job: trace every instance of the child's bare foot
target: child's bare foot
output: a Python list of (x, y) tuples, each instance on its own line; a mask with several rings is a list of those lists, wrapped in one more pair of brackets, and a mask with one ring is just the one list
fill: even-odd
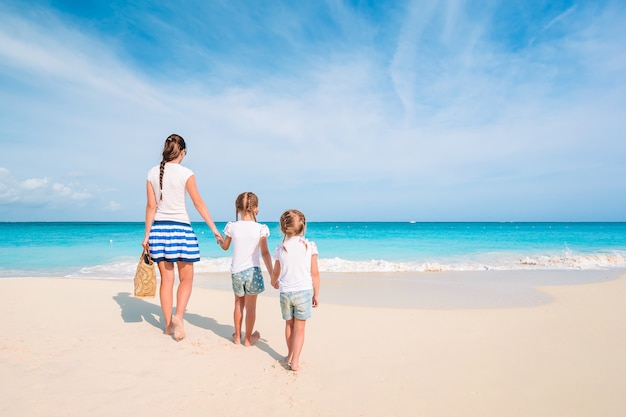
[(258, 331), (254, 331), (250, 337), (251, 338), (246, 337), (246, 340), (244, 345), (247, 347), (254, 345), (260, 338), (260, 334)]
[(293, 363), (293, 362), (289, 364), (289, 366), (290, 370), (294, 371), (298, 371), (299, 369), (299, 364), (297, 363)]
[(241, 338), (240, 334), (238, 335), (235, 333), (232, 334), (233, 342), (233, 343), (237, 345), (241, 344), (240, 340)]
[(172, 324), (174, 328), (174, 338), (176, 341), (180, 341), (184, 339), (185, 337), (185, 333), (183, 323), (180, 319), (173, 315), (172, 320)]

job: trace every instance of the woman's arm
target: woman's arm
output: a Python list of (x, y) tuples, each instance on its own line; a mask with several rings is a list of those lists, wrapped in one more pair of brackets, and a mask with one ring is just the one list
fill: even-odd
[(223, 237), (218, 230), (214, 222), (206, 205), (201, 197), (196, 185), (195, 174), (189, 177), (186, 183), (186, 188), (189, 195), (196, 209), (206, 223), (212, 231), (219, 245), (221, 245), (223, 241)]
[(145, 218), (145, 235), (142, 244), (144, 248), (148, 249), (148, 242), (149, 234), (155, 215), (157, 206), (155, 193), (151, 183), (147, 180), (147, 200)]

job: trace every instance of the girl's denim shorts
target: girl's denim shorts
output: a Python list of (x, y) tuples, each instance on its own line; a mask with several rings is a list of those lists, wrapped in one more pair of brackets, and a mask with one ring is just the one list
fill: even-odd
[(313, 290), (302, 290), (304, 291), (282, 292), (280, 294), (280, 302), (283, 320), (290, 320), (294, 318), (301, 320), (306, 320), (312, 317), (312, 302)]

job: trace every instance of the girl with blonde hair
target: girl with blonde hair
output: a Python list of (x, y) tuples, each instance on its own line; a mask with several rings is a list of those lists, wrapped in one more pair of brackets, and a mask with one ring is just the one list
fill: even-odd
[(260, 257), (262, 257), (270, 276), (272, 272), (271, 256), (268, 249), (267, 238), (270, 234), (269, 229), (266, 225), (258, 223), (256, 217), (259, 211), (258, 198), (253, 192), (244, 192), (239, 195), (235, 201), (236, 215), (236, 221), (227, 223), (224, 229), (225, 238), (221, 246), (224, 250), (228, 250), (232, 241), (233, 249), (231, 271), (232, 286), (235, 297), (235, 303), (233, 316), (234, 326), (233, 343), (241, 344), (242, 334), (242, 325), (244, 314), (246, 327), (244, 345), (251, 346), (260, 338), (260, 333), (254, 330), (256, 315), (256, 306), (257, 296), (265, 290), (264, 283), (260, 267)]
[(318, 251), (315, 243), (304, 238), (306, 226), (306, 219), (303, 213), (297, 210), (288, 210), (280, 216), (280, 228), (284, 235), (282, 243), (277, 246), (275, 253), (275, 262), (271, 278), (272, 287), (279, 289), (282, 315), (285, 322), (285, 335), (288, 351), (286, 361), (291, 370), (295, 371), (299, 370), (299, 361), (304, 342), (306, 320), (312, 317), (312, 309), (319, 306), (319, 294), (320, 278), (318, 266)]

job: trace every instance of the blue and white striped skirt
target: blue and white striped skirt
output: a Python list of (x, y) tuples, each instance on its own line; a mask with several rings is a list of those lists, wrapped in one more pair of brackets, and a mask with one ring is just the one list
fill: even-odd
[(172, 221), (155, 221), (152, 226), (149, 235), (149, 248), (150, 254), (155, 262), (167, 261), (170, 262), (196, 262), (200, 260), (200, 255), (197, 237), (189, 224)]

